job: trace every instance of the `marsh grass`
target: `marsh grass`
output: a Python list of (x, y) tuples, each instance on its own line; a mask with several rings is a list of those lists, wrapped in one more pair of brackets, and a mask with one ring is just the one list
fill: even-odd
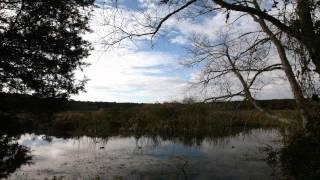
[[(267, 117), (264, 114), (254, 110), (229, 110), (213, 109), (209, 106), (201, 104), (194, 104), (190, 105), (170, 103), (164, 104), (148, 104), (141, 106), (126, 108), (116, 108), (118, 107), (103, 108), (93, 111), (67, 111), (56, 113), (54, 115), (51, 123), (53, 128), (63, 131), (78, 131), (79, 133), (84, 132), (87, 134), (124, 133), (138, 133), (161, 134), (165, 133), (172, 134), (183, 134), (187, 135), (204, 134), (209, 134), (214, 131), (214, 132), (221, 131), (221, 132), (228, 131), (232, 128), (239, 128), (243, 129), (248, 128), (265, 128), (282, 127), (282, 124)], [(274, 110), (273, 112), (283, 117), (294, 119), (297, 117), (296, 112), (292, 110)]]

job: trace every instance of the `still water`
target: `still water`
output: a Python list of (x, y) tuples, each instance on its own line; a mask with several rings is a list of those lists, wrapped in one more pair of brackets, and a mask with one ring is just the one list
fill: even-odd
[(262, 150), (266, 147), (277, 147), (280, 143), (281, 137), (279, 132), (274, 129), (265, 130), (261, 129), (254, 129), (234, 135), (220, 138), (205, 138), (200, 141), (195, 141), (191, 143), (186, 143), (178, 138), (165, 139), (159, 136), (150, 137), (116, 136), (105, 138), (94, 138), (85, 136), (81, 137), (64, 139), (50, 136), (30, 134), (24, 134), (12, 139), (10, 143), (26, 149), (31, 158), (26, 163), (22, 163), (4, 177), (10, 179), (52, 179), (56, 178), (69, 179), (168, 179), (222, 179), (220, 180), (243, 179), (247, 180), (252, 179), (272, 179), (273, 170), (268, 165), (265, 160), (267, 154)]

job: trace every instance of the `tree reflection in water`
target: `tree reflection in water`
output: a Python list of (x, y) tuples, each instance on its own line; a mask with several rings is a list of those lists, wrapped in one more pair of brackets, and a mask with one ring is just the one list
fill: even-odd
[(16, 142), (14, 137), (10, 137), (6, 135), (0, 135), (0, 179), (5, 178), (6, 178), (17, 169), (21, 167), (22, 165), (31, 163), (32, 156), (30, 154), (30, 150), (28, 147), (20, 145)]
[(274, 174), (278, 179), (286, 178), (284, 179), (303, 180), (320, 180), (320, 135), (309, 134), (308, 135), (304, 135), (292, 137), (286, 144), (285, 146), (279, 149), (267, 148), (265, 149), (268, 155), (266, 159), (265, 159), (267, 163), (271, 166), (273, 170), (278, 172)]
[(297, 180), (312, 179), (316, 180), (320, 180), (320, 136), (309, 135), (307, 136), (303, 136), (299, 138), (295, 138), (289, 145), (282, 149), (280, 159), (282, 163), (283, 171), (287, 174), (293, 176)]
[[(242, 143), (255, 146), (254, 141), (243, 142), (242, 138), (238, 143), (239, 149), (235, 152), (233, 144), (229, 146), (229, 150), (227, 145), (219, 146), (224, 141), (229, 142), (229, 139), (235, 138), (236, 141), (240, 133), (244, 138), (247, 134), (250, 138), (251, 131), (243, 131), (235, 129), (226, 133), (220, 133), (210, 136), (206, 135), (190, 136), (160, 135), (134, 134), (123, 136), (119, 140), (115, 139), (109, 145), (111, 148), (114, 141), (115, 149), (109, 149), (110, 151), (117, 150), (114, 152), (126, 152), (131, 147), (130, 142), (130, 137), (134, 137), (133, 147), (136, 146), (135, 150), (140, 151), (144, 150), (148, 157), (152, 154), (154, 158), (165, 157), (173, 162), (177, 159), (178, 176), (186, 177), (191, 171), (195, 175), (204, 174), (203, 177), (207, 174), (212, 175), (204, 170), (202, 171), (203, 167), (199, 164), (188, 161), (183, 156), (189, 157), (201, 157), (197, 155), (198, 150), (190, 151), (190, 149), (183, 147), (196, 147), (200, 149), (203, 142), (208, 142), (213, 149), (207, 149), (208, 157), (214, 157), (211, 161), (217, 157), (226, 157), (223, 160), (227, 161), (229, 155), (235, 157), (239, 157), (237, 153), (242, 153), (241, 148)], [(273, 144), (267, 145), (264, 149), (268, 155), (265, 160), (272, 169), (274, 179), (283, 179), (302, 180), (307, 179), (316, 180), (320, 179), (320, 135), (310, 134), (306, 135), (299, 135), (289, 138), (283, 134), (283, 142), (280, 142), (280, 146)], [(17, 144), (17, 138), (0, 134), (0, 179), (8, 177), (23, 165), (31, 163), (32, 156), (28, 147)], [(83, 153), (87, 156), (96, 158), (97, 154), (101, 154), (105, 161), (97, 161), (95, 165), (99, 166), (99, 163), (108, 164), (108, 158), (102, 153), (108, 149), (104, 141), (109, 141), (108, 136), (103, 138), (83, 136), (82, 140), (78, 139), (85, 151), (78, 151)], [(69, 137), (63, 141), (55, 141), (56, 136), (42, 135), (39, 141), (44, 141), (58, 143), (58, 148), (62, 148), (63, 142), (67, 146), (73, 139), (77, 140), (76, 136)], [(137, 170), (135, 175), (143, 177), (146, 175), (158, 175), (158, 168), (152, 169), (147, 172)], [(92, 149), (91, 146), (99, 146), (98, 153), (86, 154), (88, 152), (86, 148)], [(143, 154), (136, 156), (130, 157), (133, 164), (139, 161)], [(128, 153), (121, 154), (117, 154), (119, 159), (124, 159), (128, 158)], [(117, 148), (118, 142), (129, 143)], [(51, 165), (48, 167), (59, 172), (59, 167), (51, 167)], [(240, 159), (238, 163), (250, 164), (247, 162)], [(168, 172), (169, 176), (177, 172), (170, 170)], [(92, 176), (101, 172), (92, 170)], [(216, 162), (207, 165), (211, 168), (215, 166)], [(138, 168), (135, 166), (128, 166), (132, 163), (128, 163), (127, 168)], [(117, 167), (117, 163), (109, 165), (111, 167)], [(250, 168), (257, 168), (259, 171), (259, 166), (247, 167)], [(257, 137), (256, 133), (260, 133), (256, 130), (253, 137)], [(265, 134), (260, 136), (264, 141)], [(161, 173), (166, 172), (160, 167)], [(179, 154), (170, 154), (175, 151)], [(225, 174), (218, 175), (229, 175), (229, 171)], [(87, 142), (93, 139), (93, 143)], [(202, 159), (196, 159), (198, 163)], [(49, 177), (51, 174), (43, 174)], [(151, 167), (157, 167), (152, 165), (147, 165)], [(49, 147), (54, 149), (54, 145)], [(246, 148), (251, 146), (242, 146)], [(70, 163), (73, 160), (71, 156)], [(182, 150), (186, 150), (184, 154)], [(165, 142), (163, 146), (161, 144)]]

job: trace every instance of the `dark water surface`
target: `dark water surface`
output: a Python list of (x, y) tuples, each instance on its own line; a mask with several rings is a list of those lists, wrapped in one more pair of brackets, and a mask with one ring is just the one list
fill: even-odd
[[(19, 149), (26, 150), (21, 152), (21, 156), (15, 159), (22, 163), (16, 162), (16, 166), (9, 172), (9, 165), (6, 167), (1, 167), (0, 171), (5, 171), (7, 168), (7, 172), (1, 172), (3, 177), (10, 179), (52, 179), (56, 177), (66, 179), (219, 179), (223, 180), (236, 179), (255, 179), (259, 180), (268, 179), (272, 179), (273, 169), (265, 162), (266, 154), (263, 150), (266, 147), (275, 147), (279, 146), (281, 138), (280, 133), (274, 129), (262, 130), (264, 129), (254, 129), (227, 137), (219, 138), (205, 138), (200, 141), (195, 141), (192, 143), (185, 143), (178, 138), (164, 139), (159, 136), (151, 137), (130, 137), (115, 136), (107, 138), (95, 138), (84, 136), (77, 138), (70, 138), (66, 139), (42, 135), (28, 134), (24, 134), (14, 139), (5, 140), (3, 135), (2, 144), (6, 143), (10, 146), (3, 146), (14, 152), (13, 154), (19, 155)], [(12, 161), (4, 158), (9, 164), (15, 161), (14, 157)]]

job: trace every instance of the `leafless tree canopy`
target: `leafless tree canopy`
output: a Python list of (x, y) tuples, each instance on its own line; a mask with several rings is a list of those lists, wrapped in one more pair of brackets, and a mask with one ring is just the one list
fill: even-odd
[[(202, 34), (194, 34), (189, 37), (187, 46), (191, 56), (185, 64), (199, 66), (202, 70), (199, 83), (214, 92), (214, 96), (207, 98), (208, 101), (225, 100), (241, 97), (252, 103), (257, 109), (266, 113), (273, 118), (279, 119), (259, 106), (255, 100), (255, 94), (260, 91), (263, 86), (268, 84), (266, 77), (273, 73), (283, 74), (290, 87), (300, 113), (303, 127), (307, 124), (310, 113), (306, 108), (311, 96), (319, 93), (320, 57), (320, 39), (319, 2), (312, 0), (269, 0), (265, 1), (253, 0), (235, 0), (231, 1), (223, 0), (157, 0), (133, 13), (124, 13), (120, 7), (109, 9), (106, 14), (106, 21), (105, 25), (109, 27), (107, 35), (104, 42), (107, 47), (113, 47), (127, 40), (149, 39), (153, 41), (159, 36), (167, 34), (170, 29), (170, 23), (186, 20), (192, 21), (202, 17), (213, 17), (220, 13), (225, 15), (226, 26), (230, 26), (229, 30), (222, 30), (218, 39)], [(237, 29), (237, 22), (244, 18), (249, 19), (257, 25), (255, 30)], [(277, 58), (271, 55), (277, 54)]]

